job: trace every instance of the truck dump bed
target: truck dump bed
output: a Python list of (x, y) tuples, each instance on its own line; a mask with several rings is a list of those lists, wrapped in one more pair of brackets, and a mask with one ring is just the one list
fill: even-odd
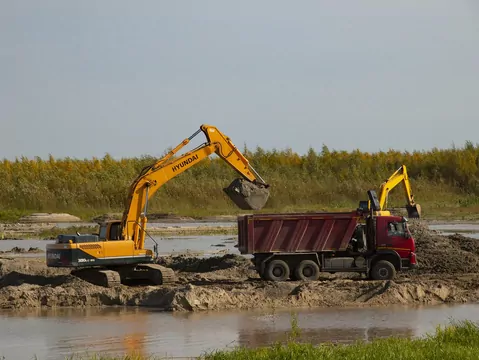
[(245, 215), (238, 217), (238, 248), (241, 254), (267, 253), (274, 252), (309, 252), (345, 250), (353, 235), (357, 224), (362, 216), (358, 211), (352, 212), (318, 213), (263, 214)]

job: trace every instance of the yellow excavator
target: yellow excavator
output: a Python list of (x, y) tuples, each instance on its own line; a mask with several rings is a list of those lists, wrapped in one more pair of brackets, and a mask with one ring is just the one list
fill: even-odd
[[(253, 168), (248, 161), (227, 136), (213, 126), (203, 124), (194, 134), (184, 140), (164, 157), (144, 168), (130, 186), (125, 209), (121, 220), (112, 220), (101, 223), (97, 234), (58, 235), (55, 244), (48, 244), (46, 248), (46, 261), (48, 267), (73, 267), (72, 274), (89, 282), (100, 286), (111, 287), (123, 283), (138, 283), (146, 281), (158, 285), (176, 282), (176, 277), (172, 269), (157, 264), (158, 252), (158, 243), (146, 232), (148, 202), (156, 191), (169, 180), (189, 169), (212, 154), (216, 154), (240, 174), (242, 178), (238, 178), (222, 191), (242, 210), (258, 210), (264, 207), (269, 197), (269, 187)], [(201, 131), (208, 140), (196, 148), (178, 157), (173, 156), (185, 146)], [(145, 240), (147, 234), (155, 243), (153, 250), (145, 249)]]
[[(386, 210), (387, 206), (387, 201), (389, 193), (393, 188), (402, 183), (407, 203), (405, 207), (409, 218), (421, 218), (421, 206), (414, 201), (414, 197), (408, 175), (406, 166), (403, 165), (398, 169), (385, 181), (381, 185), (379, 193), (379, 202), (380, 210), (374, 212), (375, 215), (389, 216), (391, 215), (390, 211)], [(370, 201), (360, 201), (360, 208), (370, 210)]]

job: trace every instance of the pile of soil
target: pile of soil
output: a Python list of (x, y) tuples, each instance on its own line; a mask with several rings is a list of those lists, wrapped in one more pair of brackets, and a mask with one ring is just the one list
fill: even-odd
[(227, 254), (223, 256), (215, 256), (203, 258), (194, 257), (184, 254), (174, 256), (162, 257), (158, 262), (160, 264), (182, 272), (198, 272), (200, 273), (233, 268), (249, 267), (252, 265), (252, 261), (241, 256), (233, 254)]
[(0, 251), (0, 254), (5, 254), (12, 253), (16, 254), (25, 253), (40, 253), (45, 252), (37, 247), (31, 247), (28, 249), (18, 247), (14, 247), (10, 250), (2, 251)]
[(430, 230), (426, 226), (419, 222), (414, 222), (410, 225), (410, 229), (416, 241), (416, 249), (417, 259), (419, 266), (416, 273), (444, 274), (443, 273), (453, 274), (474, 273), (479, 271), (479, 240), (467, 237), (457, 234), (447, 236), (441, 235), (438, 232)]

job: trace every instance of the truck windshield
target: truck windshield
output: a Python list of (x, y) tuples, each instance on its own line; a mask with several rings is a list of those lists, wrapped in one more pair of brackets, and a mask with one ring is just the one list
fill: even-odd
[(398, 222), (389, 222), (388, 225), (388, 236), (397, 236), (406, 237), (406, 223)]

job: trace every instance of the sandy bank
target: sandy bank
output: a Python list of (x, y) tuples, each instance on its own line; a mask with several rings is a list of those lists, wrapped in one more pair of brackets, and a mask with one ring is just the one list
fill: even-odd
[(123, 285), (110, 289), (94, 286), (69, 275), (69, 269), (46, 268), (43, 258), (0, 258), (0, 308), (50, 307), (69, 306), (77, 307), (111, 305), (150, 306), (159, 307), (169, 311), (186, 311), (265, 308), (356, 306), (385, 306), (393, 304), (426, 304), (476, 302), (479, 298), (479, 241), (461, 236), (442, 236), (419, 225), (412, 225), (417, 242), (417, 254), (421, 267), (416, 271), (401, 274), (395, 281), (366, 281), (354, 274), (324, 274), (320, 281), (308, 283), (292, 282), (275, 283), (260, 280), (249, 260), (236, 255), (201, 259), (185, 255), (163, 258), (161, 263), (176, 270), (179, 279), (178, 283), (170, 286), (153, 286), (131, 287)]

